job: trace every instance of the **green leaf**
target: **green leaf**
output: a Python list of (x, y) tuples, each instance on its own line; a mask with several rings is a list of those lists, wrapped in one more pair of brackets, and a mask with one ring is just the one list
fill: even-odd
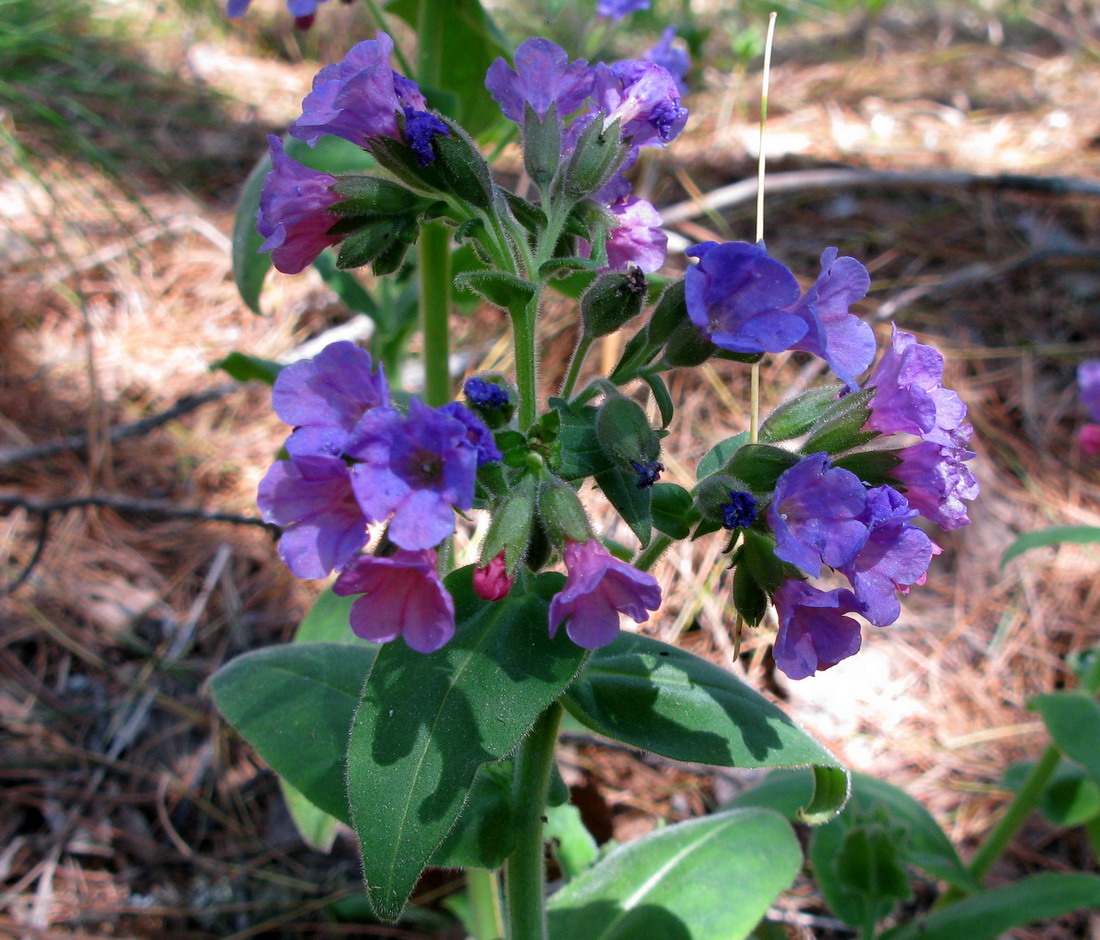
[(724, 812), (664, 828), (620, 848), (561, 889), (547, 904), (550, 940), (651, 940), (739, 940), (748, 936), (774, 899), (792, 883), (802, 863), (798, 844), (788, 823), (775, 813), (753, 809)]
[(1040, 714), (1052, 738), (1065, 755), (1083, 766), (1096, 782), (1100, 783), (1100, 748), (1097, 744), (1100, 740), (1100, 704), (1096, 700), (1077, 692), (1059, 692), (1033, 697), (1028, 703), (1028, 708)]
[[(1056, 825), (1066, 827), (1082, 825), (1094, 819), (1100, 819), (1100, 787), (1080, 766), (1063, 759), (1050, 777), (1039, 799), (1038, 808), (1047, 819)], [(1005, 771), (1005, 782), (1011, 789), (1019, 791), (1035, 762), (1017, 762)]]
[(336, 818), (317, 807), (283, 778), (279, 777), (280, 790), (296, 828), (306, 845), (317, 851), (324, 853), (331, 851), (339, 824)]
[(813, 388), (776, 408), (761, 425), (759, 431), (759, 440), (763, 443), (773, 443), (798, 437), (806, 433), (819, 419), (826, 408), (836, 400), (844, 386), (838, 385), (829, 385)]
[[(447, 108), (447, 113), (461, 123), (470, 134), (478, 135), (500, 118), (499, 109), (485, 88), (485, 73), (497, 56), (510, 57), (510, 47), (478, 0), (395, 0), (386, 6), (386, 10), (402, 18), (419, 33), (421, 25), (421, 4), (428, 3), (433, 35), (440, 39), (430, 51), (437, 74), (443, 78), (447, 90), (453, 94), (456, 106)], [(443, 103), (433, 92), (435, 84), (426, 75), (410, 76), (420, 81), (424, 91), (437, 106)]]
[(433, 853), (429, 861), (432, 866), (494, 869), (500, 867), (515, 848), (516, 840), (512, 794), (512, 765), (509, 760), (498, 764), (484, 764), (477, 772), (466, 803), (457, 821), (438, 848)]
[(599, 853), (598, 845), (590, 832), (585, 826), (577, 808), (570, 804), (566, 803), (548, 809), (544, 837), (550, 844), (550, 848), (566, 882), (570, 881), (594, 863)]
[(234, 218), (231, 253), (234, 280), (242, 300), (254, 313), (261, 314), (260, 295), (265, 276), (272, 266), (270, 253), (261, 253), (260, 249), (266, 239), (256, 231), (256, 214), (265, 177), (273, 169), (270, 154), (265, 154), (252, 169), (243, 186)]
[(895, 453), (888, 451), (875, 451), (871, 450), (844, 455), (834, 460), (833, 466), (848, 470), (856, 475), (860, 480), (869, 485), (875, 486), (891, 483), (893, 470), (901, 464), (901, 459)]
[(1001, 559), (1001, 567), (1022, 553), (1032, 549), (1066, 542), (1077, 543), (1093, 543), (1100, 542), (1100, 527), (1077, 525), (1067, 525), (1022, 534), (1006, 549)]
[(812, 764), (840, 768), (838, 760), (802, 730), (776, 706), (723, 669), (682, 650), (640, 635), (623, 632), (611, 645), (595, 651), (583, 671), (566, 692), (563, 703), (576, 718), (593, 731), (622, 742), (678, 760), (722, 766), (749, 767), (780, 767)]
[(368, 675), (352, 726), (347, 761), (347, 792), (362, 850), (365, 878), (372, 905), (380, 917), (396, 919), (423, 868), (457, 819), (480, 765), (498, 760), (510, 753), (545, 708), (556, 699), (577, 671), (587, 655), (561, 632), (552, 640), (547, 631), (549, 600), (563, 585), (561, 575), (545, 574), (531, 581), (526, 592), (519, 585), (506, 600), (493, 603), (479, 599), (472, 590), (472, 566), (452, 573), (445, 582), (455, 601), (457, 632), (452, 642), (430, 656), (418, 653), (399, 642), (386, 645)]
[(536, 293), (535, 284), (508, 273), (497, 271), (470, 271), (458, 275), (454, 281), (456, 289), (473, 291), (488, 302), (505, 311), (522, 310)]
[(312, 264), (328, 286), (350, 310), (367, 315), (379, 328), (385, 330), (389, 325), (386, 317), (380, 309), (378, 304), (352, 273), (337, 268), (335, 261), (330, 252), (323, 252)]
[(641, 377), (649, 387), (654, 397), (661, 415), (661, 427), (668, 427), (674, 416), (675, 408), (667, 386), (661, 376), (653, 372), (641, 372)]
[(701, 516), (695, 508), (691, 493), (677, 484), (658, 482), (651, 487), (651, 505), (654, 527), (675, 539), (685, 539), (690, 535), (692, 526), (696, 524)]
[(1100, 907), (1100, 877), (1089, 874), (1067, 873), (1044, 873), (969, 897), (933, 912), (923, 918), (882, 934), (884, 940), (993, 940), (1009, 929), (1057, 917), (1077, 909)]
[(773, 489), (780, 475), (803, 458), (799, 455), (773, 445), (749, 443), (740, 448), (729, 461), (726, 468), (732, 475), (742, 480), (755, 492), (769, 492)]
[(229, 723), (253, 745), (269, 766), (316, 806), (344, 822), (351, 821), (343, 776), (348, 737), (363, 681), (375, 661), (378, 648), (355, 645), (314, 643), (270, 647), (239, 656), (221, 669), (209, 680), (215, 703)]
[(223, 358), (211, 364), (211, 371), (221, 369), (237, 381), (244, 382), (255, 380), (272, 385), (284, 366), (280, 363), (233, 351)]
[[(313, 606), (300, 623), (296, 631), (294, 641), (298, 643), (357, 643), (362, 642), (355, 637), (350, 628), (350, 610), (357, 596), (339, 596), (329, 587), (319, 595)], [(359, 690), (355, 693), (358, 700)]]
[(744, 431), (720, 442), (712, 447), (699, 463), (696, 474), (699, 481), (718, 472), (728, 463), (733, 456), (749, 439), (749, 431)]
[(811, 768), (814, 785), (809, 803), (798, 809), (795, 819), (809, 825), (821, 825), (836, 817), (848, 801), (851, 790), (851, 777), (849, 773), (838, 768), (816, 765)]

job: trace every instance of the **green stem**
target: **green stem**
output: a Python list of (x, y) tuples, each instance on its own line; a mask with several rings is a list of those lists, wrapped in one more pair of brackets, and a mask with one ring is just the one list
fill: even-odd
[(543, 842), (543, 823), (558, 729), (563, 710), (560, 702), (554, 702), (537, 720), (531, 731), (521, 744), (517, 754), (513, 790), (516, 813), (517, 848), (506, 862), (505, 873), (506, 897), (508, 916), (508, 940), (546, 940), (544, 847)]
[(568, 368), (567, 373), (563, 381), (559, 395), (563, 400), (568, 400), (575, 386), (585, 359), (595, 338), (583, 331), (578, 340), (577, 346)]
[(518, 418), (520, 430), (525, 432), (534, 424), (537, 412), (538, 394), (538, 368), (536, 344), (536, 325), (540, 296), (538, 292), (523, 308), (517, 307), (511, 310), (513, 331), (513, 344), (517, 385), (519, 398), (518, 407)]
[(449, 366), (449, 316), (451, 297), (451, 275), (450, 230), (441, 221), (422, 225), (418, 244), (419, 258), (419, 303), (420, 319), (423, 335), (423, 357), (425, 373), (424, 394), (426, 403), (434, 407), (441, 406), (451, 401)]
[(471, 928), (473, 940), (499, 940), (503, 935), (503, 919), (496, 873), (485, 869), (469, 868), (465, 872), (470, 911)]
[[(385, 31), (387, 27), (381, 11), (373, 0), (364, 0), (377, 29)], [(394, 54), (403, 73), (410, 77), (414, 75), (411, 65), (399, 47), (395, 43)]]
[(641, 571), (648, 571), (674, 541), (672, 537), (662, 533), (656, 536), (634, 561), (633, 566)]

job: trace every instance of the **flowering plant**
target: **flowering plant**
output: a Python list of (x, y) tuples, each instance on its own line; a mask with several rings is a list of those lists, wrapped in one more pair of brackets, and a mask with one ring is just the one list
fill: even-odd
[[(622, 614), (640, 624), (661, 608), (661, 587), (649, 570), (674, 540), (723, 537), (738, 625), (761, 626), (775, 608), (775, 664), (793, 680), (830, 668), (860, 650), (862, 620), (884, 628), (901, 616), (900, 595), (923, 583), (938, 548), (926, 527), (962, 527), (979, 487), (967, 464), (972, 430), (959, 396), (943, 386), (943, 358), (897, 327), (877, 363), (874, 332), (852, 309), (871, 284), (864, 265), (827, 246), (809, 289), (760, 242), (699, 243), (686, 253), (698, 263), (649, 296), (667, 247), (656, 208), (633, 194), (628, 172), (643, 147), (665, 147), (688, 121), (677, 75), (651, 59), (589, 64), (545, 39), (531, 39), (489, 65), (484, 86), (520, 133), (530, 199), (502, 186), (464, 125), (431, 107), (417, 83), (392, 68), (393, 42), (381, 32), (320, 72), (289, 135), (310, 146), (334, 135), (371, 154), (376, 170), (365, 175), (306, 168), (274, 137), (255, 222), (275, 268), (296, 274), (332, 248), (340, 270), (369, 266), (379, 278), (397, 273), (417, 245), (427, 373), (423, 399), (398, 395), (371, 354), (345, 341), (281, 370), (272, 390), (276, 412), (293, 430), (258, 490), (264, 519), (281, 527), (279, 552), (295, 575), (335, 578), (325, 609), (342, 611), (307, 642), (246, 655), (214, 677), (217, 704), (277, 771), (320, 812), (351, 824), (359, 836), (368, 895), (379, 916), (396, 919), (426, 864), (505, 871), (507, 937), (643, 936), (673, 912), (692, 936), (746, 937), (774, 897), (795, 878), (801, 855), (787, 821), (762, 809), (737, 809), (656, 833), (585, 871), (544, 904), (543, 817), (563, 802), (552, 756), (562, 709), (599, 734), (675, 759), (738, 767), (812, 766), (815, 786), (799, 818), (820, 822), (840, 810), (849, 780), (837, 760), (774, 706), (723, 669), (619, 626)], [(792, 398), (718, 446), (700, 459), (693, 488), (663, 481), (662, 440), (676, 416), (666, 374), (723, 357), (756, 369), (764, 355), (794, 349), (822, 358), (839, 380)], [(446, 306), (423, 301), (446, 296), (450, 242), (471, 247), (477, 262), (453, 281), (509, 315), (515, 373), (476, 373), (454, 401), (446, 366)], [(539, 367), (539, 322), (545, 293), (565, 276), (582, 279), (576, 350), (557, 395), (543, 398)], [(591, 481), (637, 538), (636, 553), (602, 541), (578, 491)], [(478, 564), (454, 570), (451, 540), (458, 518), (475, 511), (489, 515)], [(641, 319), (612, 370), (581, 385), (585, 359), (594, 341)], [(695, 876), (720, 862), (737, 886), (714, 898)], [(606, 17), (627, 13), (629, 4), (607, 4)], [(291, 717), (276, 726), (264, 719), (275, 709)]]

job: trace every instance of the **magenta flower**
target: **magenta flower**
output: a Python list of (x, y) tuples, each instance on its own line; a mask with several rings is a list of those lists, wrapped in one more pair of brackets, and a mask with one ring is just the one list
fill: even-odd
[[(885, 433), (909, 433), (919, 435), (923, 440), (946, 446), (961, 446), (968, 442), (971, 430), (965, 422), (966, 406), (955, 392), (942, 387), (944, 361), (942, 355), (931, 346), (919, 343), (912, 334), (899, 330), (894, 326), (890, 344), (864, 386), (876, 388), (867, 427)], [(965, 435), (965, 440), (958, 439), (960, 434)]]
[(340, 574), (333, 585), (333, 592), (340, 596), (363, 595), (353, 602), (350, 613), (350, 625), (356, 635), (371, 642), (386, 643), (401, 635), (409, 647), (419, 652), (430, 653), (442, 647), (453, 637), (455, 630), (454, 602), (439, 576), (435, 550), (410, 551), (399, 549), (394, 555), (386, 557), (360, 556)]
[(371, 520), (360, 507), (353, 492), (347, 467), (343, 460), (329, 456), (309, 456), (291, 460), (275, 462), (259, 485), (257, 502), (264, 521), (285, 527), (279, 542), (279, 553), (293, 574), (303, 578), (321, 578), (346, 564), (367, 541), (367, 526)]
[(827, 454), (818, 453), (806, 457), (784, 472), (778, 479), (768, 511), (769, 523), (776, 537), (776, 556), (813, 576), (819, 575), (822, 563), (837, 568), (850, 564), (867, 539), (867, 526), (862, 520), (866, 506), (866, 491), (860, 479), (849, 471), (831, 466)]
[(836, 589), (824, 592), (800, 580), (787, 579), (773, 597), (779, 621), (779, 630), (773, 649), (773, 656), (779, 669), (792, 679), (802, 679), (828, 668), (860, 651), (861, 635), (858, 622), (844, 615), (861, 611), (856, 596), (846, 589)]
[(910, 508), (904, 496), (890, 486), (879, 486), (866, 493), (866, 508), (860, 520), (867, 526), (867, 538), (853, 559), (838, 569), (849, 579), (860, 606), (858, 611), (875, 626), (887, 626), (897, 620), (902, 610), (896, 592), (907, 592), (909, 585), (923, 583), (931, 558), (941, 551), (922, 530), (910, 523), (918, 511)]
[(435, 547), (454, 531), (454, 508), (469, 510), (473, 501), (478, 454), (467, 424), (439, 409), (432, 409), (415, 399), (411, 400), (407, 417), (387, 406), (367, 411), (352, 433), (347, 446), (348, 455), (359, 462), (351, 468), (352, 486), (363, 511), (378, 522), (390, 517), (388, 537), (400, 547), (412, 551)]
[(606, 246), (609, 268), (623, 270), (632, 264), (647, 273), (657, 272), (664, 263), (667, 246), (667, 237), (661, 227), (661, 215), (650, 202), (635, 197), (631, 197), (611, 203), (610, 210), (618, 224), (610, 231)]
[(946, 531), (970, 524), (964, 500), (974, 500), (979, 494), (979, 483), (964, 462), (977, 455), (964, 447), (969, 440), (969, 433), (959, 433), (960, 445), (942, 445), (933, 441), (922, 441), (896, 452), (903, 462), (891, 472), (893, 476), (904, 484), (907, 502), (924, 516)]
[(343, 198), (332, 192), (331, 186), (337, 182), (334, 176), (305, 167), (287, 156), (281, 139), (273, 135), (268, 138), (273, 167), (265, 178), (257, 212), (257, 232), (266, 239), (259, 251), (271, 251), (274, 266), (283, 273), (296, 274), (313, 262), (324, 249), (340, 242), (346, 235), (328, 233), (339, 218), (327, 210)]
[(591, 649), (607, 645), (617, 637), (619, 630), (619, 614), (625, 614), (638, 623), (647, 621), (649, 612), (658, 609), (661, 599), (660, 587), (653, 577), (610, 555), (597, 539), (582, 542), (567, 541), (564, 553), (568, 576), (563, 590), (552, 599), (549, 614), (549, 632), (552, 637), (564, 621), (568, 636), (581, 647)]
[(786, 310), (798, 300), (800, 291), (797, 280), (787, 267), (769, 256), (763, 243), (730, 242), (726, 243), (705, 242), (687, 249), (686, 254), (699, 259), (699, 263), (688, 269), (685, 275), (686, 303), (690, 319), (715, 345), (737, 353), (776, 352), (790, 348), (807, 334), (807, 325), (803, 318)]
[(630, 138), (633, 146), (666, 145), (681, 132), (687, 121), (688, 111), (680, 105), (680, 92), (675, 79), (665, 68), (652, 62), (641, 60), (626, 60), (611, 64), (597, 63), (594, 67), (595, 81), (592, 96), (604, 118), (604, 126), (608, 127), (616, 120), (620, 121), (622, 138)]
[(402, 140), (397, 118), (399, 112), (404, 115), (406, 124), (405, 142), (413, 149), (422, 166), (435, 158), (429, 145), (433, 134), (449, 134), (448, 127), (427, 111), (427, 103), (415, 82), (394, 71), (389, 64), (393, 48), (392, 38), (380, 30), (375, 39), (360, 42), (350, 50), (342, 61), (323, 68), (314, 79), (312, 92), (303, 100), (303, 114), (290, 126), (289, 134), (313, 146), (324, 133), (337, 136), (369, 150), (371, 138), (382, 136)]
[(591, 92), (594, 79), (593, 73), (584, 60), (569, 61), (568, 54), (560, 46), (544, 38), (533, 38), (525, 41), (517, 49), (514, 57), (515, 69), (509, 67), (505, 59), (497, 58), (487, 70), (485, 85), (505, 116), (516, 123), (523, 124), (525, 104), (529, 104), (540, 120), (545, 120), (551, 106), (555, 106), (559, 120), (571, 115), (581, 105)]
[(634, 12), (650, 8), (650, 0), (598, 0), (596, 11), (599, 16), (612, 19), (617, 21)]
[(373, 369), (370, 353), (345, 341), (329, 344), (313, 359), (300, 360), (284, 368), (275, 381), (272, 397), (275, 411), (284, 422), (296, 428), (285, 445), (292, 456), (322, 455), (338, 456), (344, 453), (350, 432), (369, 409), (389, 405), (388, 385), (381, 365)]
[(854, 391), (859, 389), (854, 377), (864, 372), (874, 359), (876, 344), (874, 333), (871, 327), (849, 311), (849, 306), (865, 296), (870, 284), (868, 272), (860, 262), (850, 257), (838, 257), (837, 248), (827, 248), (821, 256), (821, 273), (813, 286), (788, 312), (803, 319), (807, 327), (805, 335), (789, 348), (811, 353), (825, 360), (834, 373)]
[(478, 597), (488, 601), (497, 601), (507, 597), (516, 579), (508, 574), (506, 564), (506, 555), (503, 550), (482, 567), (475, 568), (472, 578), (473, 588)]
[(676, 29), (675, 25), (669, 25), (663, 32), (661, 40), (654, 46), (642, 53), (642, 58), (648, 61), (656, 63), (664, 68), (673, 76), (681, 96), (687, 93), (688, 89), (685, 82), (686, 75), (690, 69), (690, 56), (686, 50), (673, 45), (673, 41), (676, 36)]

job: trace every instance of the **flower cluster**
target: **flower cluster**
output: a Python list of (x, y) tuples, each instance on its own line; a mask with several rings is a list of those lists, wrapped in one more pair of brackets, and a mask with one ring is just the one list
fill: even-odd
[(1100, 452), (1100, 360), (1093, 359), (1082, 362), (1077, 368), (1077, 377), (1080, 399), (1086, 410), (1088, 422), (1079, 429), (1077, 438), (1083, 454), (1088, 457), (1093, 457)]

